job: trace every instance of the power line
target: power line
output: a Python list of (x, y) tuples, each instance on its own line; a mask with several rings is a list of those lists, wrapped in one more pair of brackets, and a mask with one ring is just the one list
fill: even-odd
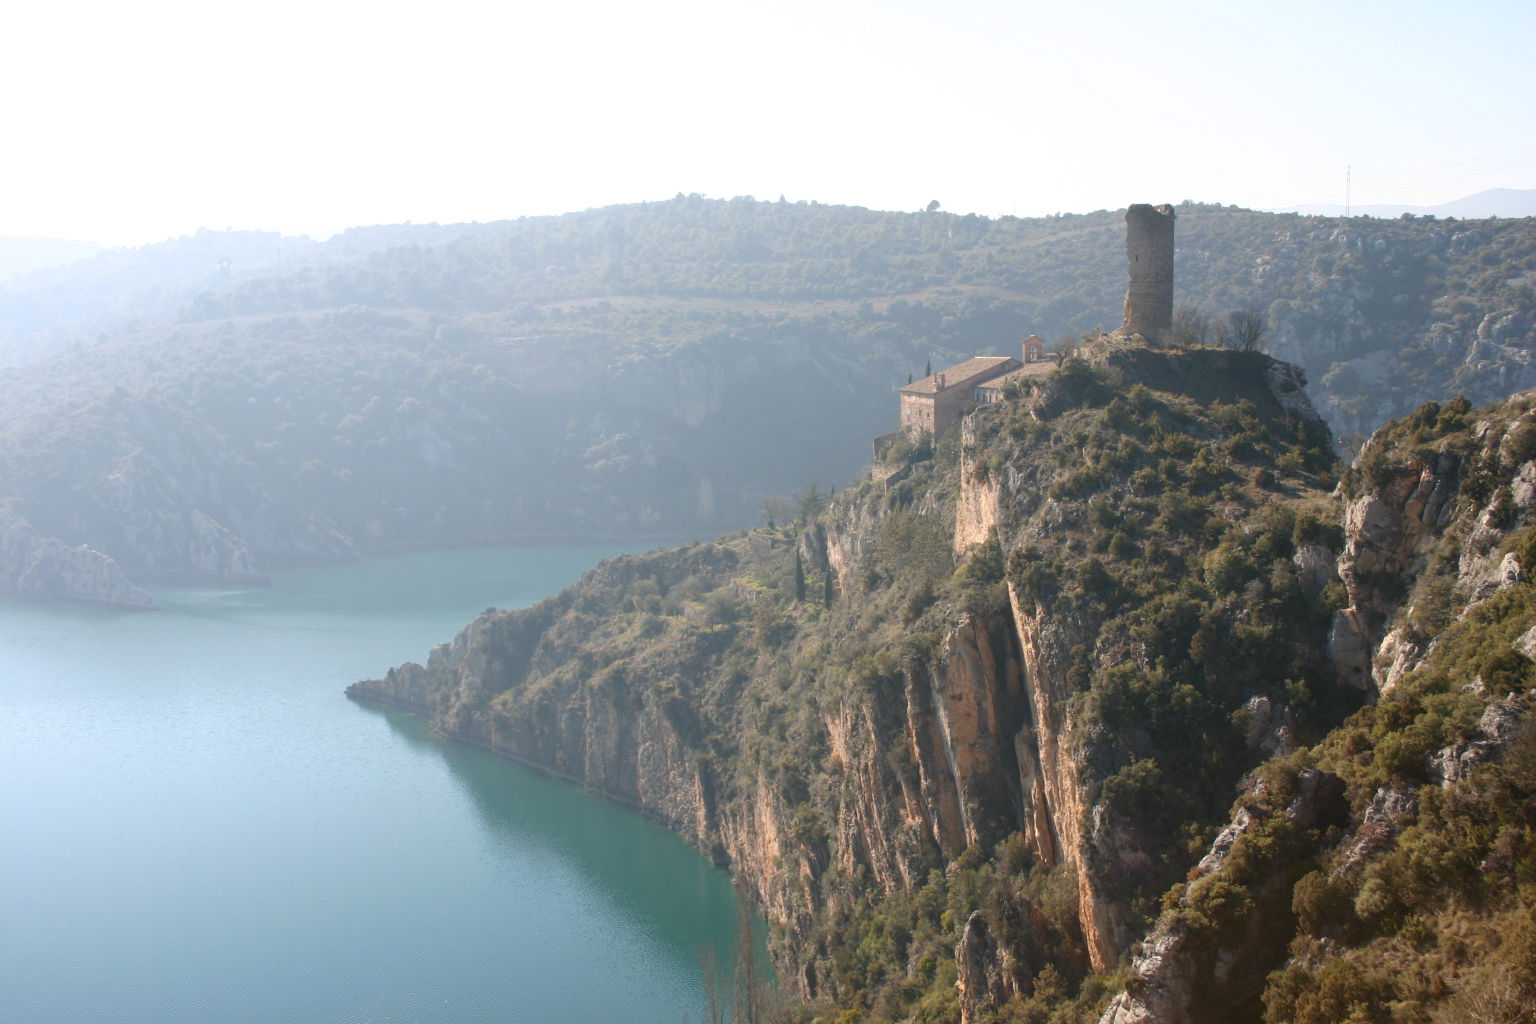
[(1500, 166), (1432, 179), (1408, 185), (1398, 186), (1369, 193), (1363, 194), (1363, 198), (1382, 195), (1398, 191), (1451, 181), (1464, 179), (1482, 174), (1491, 173), (1531, 163), (1536, 162), (1536, 155)]
[[(1376, 197), (1415, 188), (1459, 180), (1500, 171), (1536, 162), (1536, 156), (1529, 156), (1506, 164), (1471, 171), (1378, 190), (1353, 196), (1354, 199)], [(1275, 205), (1274, 209), (1286, 209), (1329, 202), (1325, 199), (1314, 199), (1306, 201)], [(1351, 205), (1349, 191), (1349, 180), (1351, 169), (1347, 171), (1346, 198), (1346, 210)]]

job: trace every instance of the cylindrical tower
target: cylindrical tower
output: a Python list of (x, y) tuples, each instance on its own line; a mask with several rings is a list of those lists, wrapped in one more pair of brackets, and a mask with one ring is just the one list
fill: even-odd
[(1123, 333), (1138, 333), (1153, 343), (1165, 341), (1171, 330), (1173, 309), (1174, 242), (1175, 212), (1171, 205), (1134, 204), (1128, 207), (1126, 215), (1129, 288), (1125, 301)]

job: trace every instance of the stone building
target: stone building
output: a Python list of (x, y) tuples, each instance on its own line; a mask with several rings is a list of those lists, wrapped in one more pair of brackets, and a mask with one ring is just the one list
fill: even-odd
[(1169, 205), (1134, 204), (1128, 207), (1126, 215), (1127, 235), (1126, 241), (1130, 281), (1124, 307), (1124, 322), (1120, 334), (1138, 334), (1151, 344), (1165, 342), (1171, 332), (1173, 307), (1175, 210)]
[(977, 387), (989, 381), (1024, 366), (1019, 360), (1008, 356), (980, 356), (966, 361), (899, 388), (900, 400), (900, 432), (913, 440), (925, 434), (940, 437), (977, 403)]

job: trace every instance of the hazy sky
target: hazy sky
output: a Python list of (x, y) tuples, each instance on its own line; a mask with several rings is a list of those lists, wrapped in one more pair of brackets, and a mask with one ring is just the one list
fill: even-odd
[(1343, 200), (1346, 166), (1352, 165), (1354, 201), (1434, 204), (1490, 187), (1536, 188), (1535, 3), (1523, 2), (1280, 2), (1064, 3), (873, 0), (739, 4), (727, 0), (436, 2), (281, 0), (247, 4), (145, 0), (134, 3), (53, 1), (12, 5), (0, 43), (0, 232), (138, 245), (211, 227), (261, 228), (322, 237), (356, 224), (498, 219), (669, 197), (680, 191), (914, 210), (937, 198), (947, 211), (1020, 216), (1189, 199), (1264, 208)]

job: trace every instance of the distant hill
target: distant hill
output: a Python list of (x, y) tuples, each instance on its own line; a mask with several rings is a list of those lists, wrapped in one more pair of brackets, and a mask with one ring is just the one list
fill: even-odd
[(94, 255), (102, 250), (101, 246), (93, 242), (19, 236), (0, 236), (0, 281), (38, 270), (62, 266)]
[(93, 249), (71, 264), (58, 263), (7, 281), (0, 274), (0, 366), (21, 365), (88, 346), (147, 324), (177, 319), (183, 306), (198, 295), (224, 293), (254, 280), (289, 279), (311, 272), (315, 267), (366, 260), (380, 250), (440, 246), (480, 229), (480, 225), (405, 225), (352, 228), (322, 243), (309, 238), (262, 231), (203, 229), (192, 235), (132, 249)]
[[(681, 195), (672, 200), (489, 224), (393, 226), (356, 230), (323, 242), (256, 232), (210, 232), (0, 282), (0, 508), (13, 513), (14, 550), (36, 551), (48, 541), (102, 551), (133, 577), (250, 577), (284, 564), (381, 550), (559, 535), (706, 535), (758, 519), (761, 499), (847, 479), (870, 455), (869, 439), (895, 426), (895, 389), (912, 375), (975, 355), (1012, 354), (1030, 332), (1063, 344), (1120, 323), (1126, 284), (1123, 212), (999, 219)], [(1184, 203), (1177, 208), (1176, 299), (1217, 316), (1250, 307), (1266, 315), (1268, 353), (1303, 366), (1313, 400), (1336, 434), (1363, 434), (1427, 401), (1463, 393), (1480, 404), (1536, 384), (1536, 219), (1338, 219)]]
[[(1393, 218), (1405, 215), (1464, 219), (1515, 218), (1536, 216), (1536, 190), (1499, 188), (1487, 190), (1435, 206), (1420, 206), (1397, 204), (1353, 205), (1349, 215), (1360, 217)], [(1344, 215), (1344, 207), (1339, 204), (1309, 204), (1275, 212), (1296, 212), (1301, 214), (1338, 217)]]

